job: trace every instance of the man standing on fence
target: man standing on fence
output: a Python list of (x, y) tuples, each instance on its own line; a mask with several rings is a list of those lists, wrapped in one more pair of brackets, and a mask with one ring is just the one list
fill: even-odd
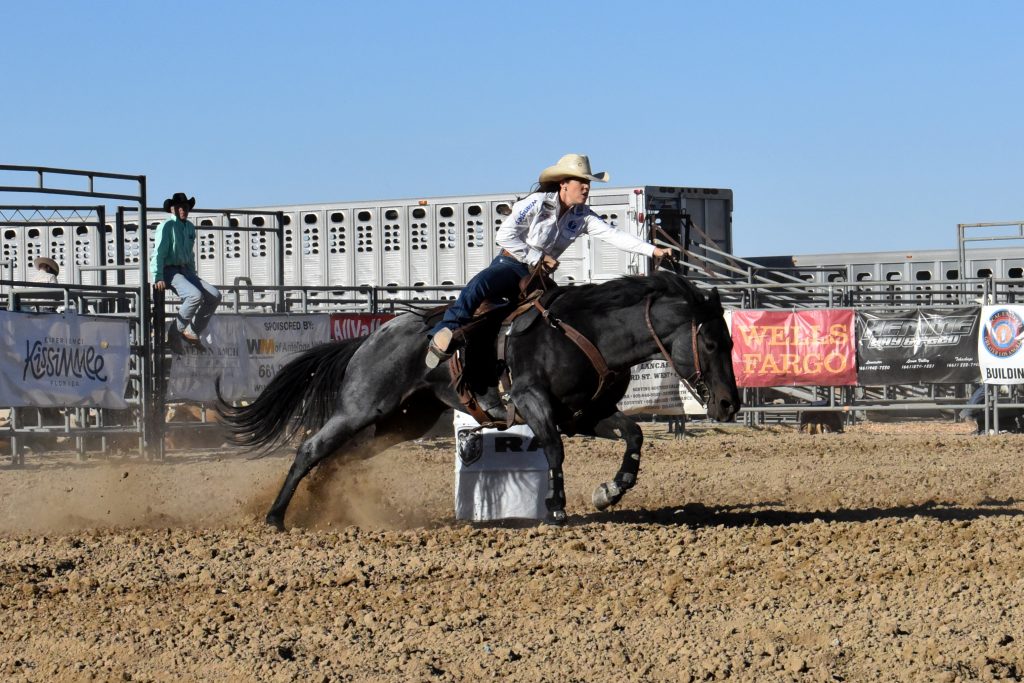
[(201, 335), (221, 300), (221, 293), (215, 287), (199, 278), (196, 270), (194, 248), (196, 228), (187, 218), (196, 201), (194, 197), (188, 198), (185, 193), (178, 192), (163, 202), (164, 209), (172, 214), (172, 218), (167, 219), (157, 228), (154, 239), (155, 243), (150, 261), (150, 276), (156, 290), (163, 291), (168, 285), (182, 300), (175, 322), (168, 331), (168, 340), (174, 350), (180, 350), (179, 338), (202, 350)]

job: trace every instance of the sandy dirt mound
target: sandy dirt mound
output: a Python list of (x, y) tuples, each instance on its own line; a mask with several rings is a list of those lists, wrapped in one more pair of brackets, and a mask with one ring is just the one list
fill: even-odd
[(697, 428), (689, 439), (669, 440), (662, 426), (649, 426), (639, 484), (615, 510), (597, 514), (588, 503), (593, 486), (612, 477), (622, 453), (619, 444), (583, 439), (568, 440), (566, 472), (570, 522), (565, 528), (468, 525), (452, 519), (453, 443), (449, 438), (402, 446), (304, 486), (289, 515), (290, 533), (270, 533), (260, 522), (291, 458), (252, 460), (227, 452), (181, 455), (159, 464), (109, 460), (81, 464), (60, 456), (35, 457), (25, 469), (0, 469), (0, 672), (5, 680), (84, 680), (451, 681), (486, 678), (532, 681), (714, 680), (913, 681), (1019, 680), (1024, 671), (1021, 436), (973, 437), (970, 425), (923, 422), (855, 425), (844, 434), (808, 435), (789, 429)]

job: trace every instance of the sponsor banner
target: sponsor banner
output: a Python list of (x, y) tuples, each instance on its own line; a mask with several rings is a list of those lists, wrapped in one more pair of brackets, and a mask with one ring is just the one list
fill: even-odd
[(967, 307), (956, 309), (908, 309), (881, 313), (858, 311), (856, 320), (857, 328), (858, 382), (864, 386), (923, 383), (969, 383), (978, 381), (979, 372), (976, 337), (979, 318), (979, 307)]
[(205, 352), (186, 347), (184, 355), (172, 355), (167, 395), (172, 400), (213, 401), (216, 397), (214, 382), (219, 376), (222, 396), (228, 401), (254, 399), (278, 371), (296, 354), (330, 340), (330, 317), (326, 314), (313, 315), (263, 316), (218, 315), (213, 317), (203, 336)]
[(619, 410), (628, 415), (634, 414), (685, 415), (706, 414), (706, 408), (694, 394), (679, 379), (666, 360), (650, 361), (636, 365), (631, 368), (631, 378), (625, 394), (618, 404)]
[(0, 311), (0, 405), (14, 407), (26, 406), (47, 407), (74, 406), (124, 409), (128, 407), (125, 397), (128, 382), (129, 360), (129, 328), (128, 321), (73, 314), (37, 314)]
[(366, 336), (380, 328), (387, 321), (396, 316), (392, 314), (359, 314), (337, 313), (330, 316), (330, 339), (335, 340), (346, 340)]
[(983, 382), (987, 384), (1024, 384), (1024, 306), (1014, 305), (1003, 305), (999, 306), (982, 306), (977, 351)]
[(734, 310), (731, 316), (733, 346), (733, 366), (738, 387), (810, 386), (843, 386), (857, 384), (853, 309), (818, 309), (814, 310)]

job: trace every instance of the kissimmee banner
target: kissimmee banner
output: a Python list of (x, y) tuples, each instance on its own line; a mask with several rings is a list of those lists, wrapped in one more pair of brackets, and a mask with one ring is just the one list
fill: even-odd
[(857, 350), (859, 383), (864, 386), (923, 383), (968, 383), (978, 381), (979, 374), (976, 336), (978, 325), (979, 307), (967, 307), (956, 309), (907, 309), (882, 313), (857, 311)]
[(330, 316), (326, 314), (312, 315), (266, 316), (215, 315), (203, 335), (206, 350), (201, 352), (188, 346), (184, 355), (173, 355), (167, 393), (171, 400), (213, 401), (216, 397), (214, 382), (219, 376), (222, 396), (229, 401), (255, 398), (273, 377), (295, 354), (330, 340)]
[(981, 324), (978, 336), (977, 353), (983, 382), (987, 384), (1024, 384), (1024, 306), (1011, 305), (983, 306), (981, 310)]
[(661, 415), (706, 414), (706, 409), (699, 400), (679, 379), (667, 361), (659, 360), (645, 362), (632, 367), (630, 382), (623, 397), (618, 404), (619, 410), (626, 414), (652, 413)]
[(128, 407), (125, 397), (129, 368), (129, 328), (128, 321), (73, 314), (38, 314), (0, 311), (0, 405), (15, 407), (25, 406), (48, 407), (73, 406), (123, 409)]
[(774, 310), (734, 310), (731, 317), (733, 348), (732, 356), (737, 385), (741, 387), (813, 386), (843, 386), (857, 384), (853, 309)]

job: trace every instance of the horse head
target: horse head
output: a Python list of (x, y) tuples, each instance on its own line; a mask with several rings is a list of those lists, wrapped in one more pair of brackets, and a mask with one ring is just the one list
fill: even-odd
[(691, 317), (689, 324), (683, 325), (672, 348), (673, 361), (681, 368), (692, 368), (694, 378), (708, 389), (709, 396), (707, 402), (708, 417), (720, 421), (731, 421), (741, 408), (741, 401), (732, 366), (732, 339), (726, 323), (719, 293), (716, 287), (708, 296), (697, 294), (690, 303)]

